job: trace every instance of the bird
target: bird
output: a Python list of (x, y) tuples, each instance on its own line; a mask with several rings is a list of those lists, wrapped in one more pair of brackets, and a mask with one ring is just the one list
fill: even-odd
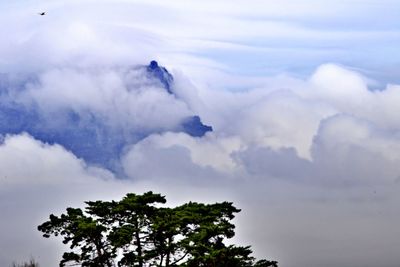
[(46, 15), (46, 12), (39, 12), (38, 14), (42, 16)]

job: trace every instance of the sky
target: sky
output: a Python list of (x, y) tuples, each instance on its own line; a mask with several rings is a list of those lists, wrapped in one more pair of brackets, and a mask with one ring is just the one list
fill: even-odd
[[(0, 261), (0, 266), (10, 266), (13, 261), (27, 260), (32, 256), (43, 266), (57, 266), (64, 248), (59, 240), (42, 238), (36, 227), (47, 219), (50, 213), (60, 214), (67, 207), (81, 207), (84, 201), (119, 199), (129, 192), (141, 193), (150, 190), (163, 193), (171, 206), (190, 201), (214, 202), (231, 201), (242, 210), (234, 220), (237, 227), (235, 243), (252, 246), (256, 257), (277, 260), (282, 267), (396, 267), (400, 261), (400, 209), (400, 118), (400, 54), (397, 49), (400, 38), (400, 2), (392, 0), (353, 0), (321, 1), (314, 0), (252, 1), (132, 0), (81, 0), (39, 1), (0, 1)], [(101, 142), (118, 146), (118, 152), (105, 156), (114, 168), (74, 153), (74, 145), (84, 146), (86, 132), (94, 133)], [(147, 77), (141, 69), (155, 59), (173, 75), (172, 94)], [(214, 130), (201, 137), (190, 136), (178, 127), (182, 119), (195, 115)], [(65, 133), (59, 142), (47, 142), (46, 135)], [(4, 130), (25, 122), (24, 131)], [(80, 119), (73, 128), (70, 124), (70, 113)], [(92, 156), (103, 152), (92, 148)], [(45, 17), (37, 14), (46, 10)]]

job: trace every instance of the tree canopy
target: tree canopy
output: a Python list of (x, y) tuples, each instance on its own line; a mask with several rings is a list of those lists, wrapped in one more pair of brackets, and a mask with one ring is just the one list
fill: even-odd
[(160, 206), (166, 203), (165, 197), (150, 191), (141, 195), (131, 193), (126, 195), (121, 201), (88, 201), (84, 210), (77, 208), (67, 208), (65, 213), (58, 216), (51, 214), (49, 220), (38, 226), (38, 230), (42, 232), (44, 237), (57, 236), (62, 236), (64, 245), (68, 243), (70, 250), (64, 253), (60, 262), (60, 266), (66, 266), (70, 264), (76, 264), (87, 267), (100, 267), (126, 266), (145, 267), (155, 266), (210, 267), (248, 267), (252, 266), (261, 267), (276, 267), (278, 262), (265, 260), (256, 261), (249, 246), (226, 245), (225, 241), (234, 236), (235, 226), (231, 221), (240, 210), (233, 206), (232, 202), (226, 202), (210, 204), (191, 202), (172, 208)]

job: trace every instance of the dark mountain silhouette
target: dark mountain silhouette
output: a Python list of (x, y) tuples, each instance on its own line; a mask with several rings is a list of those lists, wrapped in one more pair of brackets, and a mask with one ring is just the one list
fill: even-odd
[(168, 72), (166, 68), (162, 67), (159, 66), (157, 62), (157, 61), (152, 60), (150, 63), (146, 68), (148, 74), (150, 78), (157, 79), (163, 86), (167, 91), (168, 93), (173, 94), (171, 90), (171, 85), (173, 82), (173, 76)]

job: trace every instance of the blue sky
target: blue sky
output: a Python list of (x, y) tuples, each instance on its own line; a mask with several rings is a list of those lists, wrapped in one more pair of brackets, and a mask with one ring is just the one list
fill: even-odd
[[(0, 103), (1, 133), (0, 156), (0, 266), (7, 266), (14, 260), (24, 260), (34, 255), (44, 267), (56, 265), (63, 249), (57, 240), (46, 240), (36, 233), (36, 226), (45, 220), (49, 214), (62, 212), (67, 206), (80, 206), (84, 200), (121, 198), (126, 192), (160, 191), (173, 205), (191, 200), (208, 202), (230, 200), (243, 210), (238, 217), (236, 242), (253, 245), (256, 257), (277, 259), (283, 267), (398, 266), (400, 245), (398, 228), (400, 141), (400, 81), (398, 44), (400, 40), (399, 1), (319, 1), (313, 0), (255, 1), (197, 1), (125, 0), (77, 1), (17, 1), (0, 3)], [(118, 144), (118, 152), (106, 157), (116, 168), (82, 157), (73, 147), (83, 146), (88, 132), (103, 144)], [(143, 67), (155, 59), (175, 77), (170, 95), (161, 84), (147, 77)], [(212, 126), (214, 131), (195, 138), (182, 131), (181, 120), (198, 114), (204, 124)], [(5, 130), (18, 123), (24, 124), (23, 132)], [(55, 133), (63, 137), (56, 144), (47, 138)], [(40, 11), (47, 11), (47, 16), (38, 16)], [(77, 120), (71, 125), (71, 113)], [(93, 156), (102, 151), (92, 149)], [(82, 135), (81, 145), (76, 138)]]

